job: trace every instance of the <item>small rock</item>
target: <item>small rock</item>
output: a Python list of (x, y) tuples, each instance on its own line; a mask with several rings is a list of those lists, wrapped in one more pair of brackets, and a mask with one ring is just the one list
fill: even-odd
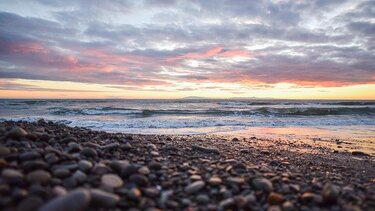
[(326, 204), (332, 204), (336, 203), (337, 200), (339, 196), (340, 192), (340, 191), (339, 187), (336, 186), (328, 183), (326, 184), (325, 184), (322, 190), (322, 194), (323, 200)]
[(7, 181), (11, 183), (18, 183), (22, 181), (24, 177), (24, 176), (20, 171), (12, 169), (4, 169), (1, 174), (3, 178)]
[(282, 205), (282, 207), (283, 211), (294, 211), (295, 209), (295, 208), (292, 202), (290, 201), (285, 201)]
[(2, 146), (0, 146), (0, 157), (3, 157), (9, 154), (10, 154), (10, 150), (6, 147)]
[(129, 179), (130, 181), (135, 183), (142, 187), (143, 187), (147, 186), (148, 182), (147, 176), (146, 178), (144, 175), (138, 174), (134, 174), (130, 176)]
[(38, 169), (46, 169), (48, 168), (48, 164), (45, 162), (41, 160), (33, 160), (31, 161), (27, 161), (22, 163), (21, 167), (23, 170), (23, 171), (27, 172)]
[(74, 142), (70, 142), (68, 145), (68, 151), (71, 152), (79, 152), (81, 149), (80, 145)]
[(87, 148), (83, 148), (80, 153), (80, 154), (85, 156), (86, 157), (97, 157), (97, 152), (96, 150), (92, 148), (86, 147)]
[(124, 143), (126, 144), (121, 144), (120, 147), (122, 150), (126, 150), (126, 151), (131, 149), (132, 147), (133, 146), (129, 143)]
[(249, 153), (250, 152), (249, 149), (242, 149), (241, 148), (240, 153)]
[(152, 161), (154, 162), (150, 162), (149, 167), (151, 170), (159, 170), (163, 167), (162, 166), (160, 163), (156, 162)]
[(154, 188), (150, 187), (152, 188), (147, 188), (143, 190), (144, 194), (149, 197), (151, 198), (155, 198), (155, 197), (159, 196), (160, 192), (157, 188)]
[(192, 148), (193, 151), (197, 151), (210, 154), (220, 154), (219, 150), (211, 148), (207, 148), (199, 146), (193, 145)]
[(227, 182), (232, 183), (239, 185), (243, 184), (245, 183), (245, 179), (242, 177), (229, 177), (228, 179), (227, 177)]
[(40, 153), (36, 151), (28, 151), (30, 152), (25, 152), (21, 154), (20, 155), (19, 157), (21, 161), (30, 160), (36, 159), (41, 157)]
[(70, 192), (66, 195), (61, 197), (58, 197), (48, 202), (48, 203), (41, 207), (40, 211), (67, 211), (65, 210), (74, 211), (82, 211), (87, 209), (89, 205), (91, 200), (91, 196), (89, 192), (86, 190), (80, 189), (82, 190), (77, 190)]
[(122, 179), (118, 176), (114, 174), (106, 174), (102, 176), (101, 181), (102, 185), (105, 186), (113, 188), (118, 188), (122, 186), (123, 184), (123, 183)]
[(321, 196), (317, 194), (309, 192), (304, 192), (306, 193), (303, 193), (301, 197), (302, 201), (309, 202), (314, 202), (319, 204), (322, 203), (322, 199), (323, 200)]
[(211, 185), (216, 186), (221, 184), (222, 182), (221, 178), (220, 178), (217, 176), (213, 176), (209, 179), (208, 183)]
[(206, 194), (199, 194), (196, 198), (197, 201), (202, 204), (206, 204), (211, 201), (210, 200), (210, 199), (208, 195)]
[(281, 206), (275, 205), (271, 205), (273, 206), (268, 207), (267, 211), (282, 211), (280, 207)]
[(235, 138), (232, 139), (232, 142), (238, 142), (239, 140), (239, 139), (235, 137)]
[(85, 182), (87, 178), (87, 175), (83, 172), (79, 170), (77, 170), (72, 176), (72, 177), (76, 182), (80, 184), (81, 183)]
[(50, 173), (44, 170), (35, 170), (37, 171), (33, 171), (27, 174), (27, 180), (31, 183), (35, 183), (46, 184), (50, 181), (51, 177)]
[(26, 136), (27, 134), (27, 133), (23, 128), (17, 127), (12, 128), (8, 133), (7, 136), (9, 137), (17, 140), (22, 138)]
[(65, 168), (58, 168), (56, 169), (52, 172), (53, 176), (60, 178), (64, 178), (65, 177), (70, 176), (71, 172), (67, 169)]
[(283, 195), (273, 192), (271, 192), (268, 197), (268, 200), (267, 200), (269, 204), (273, 205), (277, 205), (282, 204), (285, 200), (283, 196)]
[(139, 200), (141, 197), (141, 191), (137, 188), (131, 188), (133, 189), (129, 190), (128, 195), (128, 197), (134, 200)]
[(205, 182), (201, 181), (197, 181), (195, 182), (194, 182), (185, 187), (185, 192), (187, 192), (189, 194), (196, 192), (203, 188), (205, 186)]
[(257, 178), (255, 179), (254, 179), (252, 183), (256, 189), (270, 192), (271, 191), (273, 190), (273, 186), (271, 182), (267, 179), (263, 178)]
[(226, 209), (234, 206), (235, 204), (235, 202), (233, 198), (228, 198), (223, 200), (219, 203), (219, 207), (222, 209)]
[(91, 199), (92, 203), (92, 207), (110, 208), (114, 208), (119, 201), (120, 201), (120, 197), (118, 195), (111, 193), (105, 192), (99, 189), (94, 189), (90, 190)]
[(150, 169), (146, 166), (142, 166), (142, 167), (138, 169), (138, 172), (141, 174), (145, 175), (149, 175), (150, 173)]
[(93, 165), (90, 161), (84, 160), (80, 160), (78, 164), (79, 169), (84, 172), (88, 172), (93, 166)]

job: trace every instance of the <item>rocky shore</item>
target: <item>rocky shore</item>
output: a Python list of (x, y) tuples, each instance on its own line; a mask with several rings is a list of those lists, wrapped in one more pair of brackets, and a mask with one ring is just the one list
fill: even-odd
[(255, 137), (241, 138), (218, 136), (179, 136), (114, 134), (89, 130), (84, 128), (74, 128), (41, 120), (35, 123), (19, 122), (0, 122), (0, 210), (40, 210), (45, 211), (68, 210), (245, 210), (287, 210), (375, 210), (375, 163), (374, 158), (363, 153), (350, 153), (333, 151), (332, 149), (296, 141), (262, 140)]

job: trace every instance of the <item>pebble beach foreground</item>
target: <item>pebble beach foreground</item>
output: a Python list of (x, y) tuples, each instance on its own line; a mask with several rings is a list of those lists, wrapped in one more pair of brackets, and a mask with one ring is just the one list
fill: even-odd
[(263, 140), (252, 137), (243, 139), (214, 136), (181, 136), (113, 134), (81, 128), (72, 128), (67, 126), (41, 120), (35, 123), (19, 122), (0, 122), (0, 210), (40, 210), (45, 211), (70, 210), (208, 210), (375, 210), (375, 160), (365, 154), (338, 152), (331, 149), (298, 142), (275, 140)]

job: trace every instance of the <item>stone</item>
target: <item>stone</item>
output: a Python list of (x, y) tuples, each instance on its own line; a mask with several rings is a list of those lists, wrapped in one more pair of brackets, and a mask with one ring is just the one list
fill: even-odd
[(138, 172), (141, 174), (145, 175), (149, 175), (150, 173), (150, 169), (146, 166), (142, 166), (142, 167), (138, 169)]
[(306, 192), (301, 195), (301, 200), (305, 202), (314, 202), (319, 204), (323, 202), (322, 196), (319, 195), (314, 193), (308, 192)]
[(53, 176), (57, 177), (58, 178), (63, 178), (69, 176), (70, 176), (71, 172), (70, 173), (69, 169), (65, 168), (58, 168), (56, 169), (52, 172)]
[(223, 200), (219, 203), (219, 207), (222, 209), (227, 209), (233, 207), (235, 204), (235, 200), (232, 198), (228, 198)]
[(159, 196), (160, 192), (157, 188), (150, 187), (152, 188), (145, 188), (143, 191), (145, 195), (151, 198), (155, 198), (155, 197)]
[(267, 211), (282, 211), (280, 207), (281, 206), (275, 205), (271, 205), (273, 206), (268, 207)]
[(76, 170), (74, 174), (73, 173), (72, 178), (79, 184), (84, 183), (86, 181), (87, 177), (87, 175), (83, 172), (79, 170)]
[(222, 179), (220, 177), (216, 176), (212, 176), (208, 181), (209, 184), (215, 186), (220, 185), (222, 183)]
[(118, 195), (111, 193), (105, 192), (99, 189), (93, 189), (91, 190), (90, 191), (91, 199), (92, 203), (92, 207), (109, 208), (114, 208), (120, 200), (120, 198)]
[(248, 149), (242, 149), (241, 148), (240, 153), (249, 153), (251, 151)]
[(118, 188), (122, 186), (123, 184), (123, 183), (122, 179), (118, 176), (114, 174), (106, 174), (101, 177), (101, 182), (103, 186), (105, 186), (113, 188)]
[(41, 157), (40, 153), (36, 151), (27, 151), (29, 152), (25, 152), (21, 154), (20, 155), (19, 157), (21, 161), (30, 160), (36, 159)]
[(108, 150), (117, 148), (121, 145), (118, 143), (112, 143), (108, 144), (100, 147), (104, 150)]
[(210, 199), (208, 195), (206, 194), (199, 194), (196, 198), (197, 201), (202, 204), (206, 204), (211, 201), (210, 200)]
[(263, 178), (258, 178), (254, 179), (252, 183), (255, 188), (259, 190), (267, 191), (269, 192), (273, 190), (273, 186), (271, 182), (267, 179)]
[(43, 204), (43, 200), (40, 197), (36, 196), (31, 196), (26, 198), (19, 203), (17, 207), (17, 211), (34, 211), (38, 210), (39, 207)]
[(81, 160), (78, 162), (78, 166), (80, 170), (84, 172), (88, 172), (93, 166), (93, 164), (89, 161), (85, 160)]
[(10, 152), (9, 148), (8, 148), (4, 146), (0, 146), (0, 157), (3, 157), (9, 154), (10, 154)]
[(45, 162), (41, 160), (30, 160), (32, 161), (27, 161), (22, 163), (21, 168), (22, 168), (24, 172), (28, 172), (33, 170), (42, 169), (46, 169), (48, 168), (48, 164)]
[(235, 138), (232, 139), (232, 142), (238, 142), (239, 140), (239, 139), (235, 137)]
[(190, 194), (194, 193), (200, 190), (205, 186), (205, 182), (201, 181), (198, 181), (194, 182), (185, 187), (185, 193), (186, 191), (189, 195)]
[(7, 134), (7, 136), (13, 139), (19, 140), (20, 139), (24, 137), (28, 134), (23, 128), (19, 127), (15, 126), (17, 127), (12, 128)]
[(57, 197), (53, 199), (41, 207), (39, 211), (67, 211), (65, 210), (74, 211), (81, 211), (85, 210), (89, 207), (91, 199), (91, 195), (90, 195), (89, 191), (82, 189), (78, 190), (77, 190), (70, 192), (66, 195), (61, 197)]
[(139, 200), (141, 197), (141, 191), (137, 188), (133, 188), (131, 189), (130, 189), (128, 193), (128, 197), (134, 200)]
[(321, 194), (323, 198), (324, 203), (328, 204), (332, 204), (336, 203), (337, 200), (339, 196), (340, 192), (340, 191), (339, 187), (336, 186), (328, 183), (326, 184), (325, 184), (322, 190), (322, 194)]
[(163, 167), (162, 166), (160, 163), (152, 161), (151, 163), (150, 161), (149, 168), (152, 170), (159, 170)]
[(283, 211), (294, 211), (295, 209), (295, 208), (292, 202), (290, 201), (285, 201), (282, 205), (282, 207)]
[(68, 151), (71, 152), (79, 152), (81, 149), (80, 145), (74, 142), (69, 142), (68, 147)]
[(133, 174), (135, 174), (138, 170), (138, 169), (135, 165), (131, 164), (127, 164), (123, 166), (121, 170), (121, 176), (124, 177), (128, 177)]
[(274, 205), (278, 205), (282, 204), (285, 200), (283, 196), (284, 195), (278, 194), (280, 193), (271, 192), (269, 195), (267, 200), (269, 204)]
[(227, 177), (227, 182), (232, 183), (239, 185), (243, 184), (245, 183), (245, 179), (242, 177), (229, 177), (228, 179)]
[(59, 197), (64, 196), (68, 193), (66, 189), (64, 187), (60, 186), (55, 186), (54, 188), (53, 186), (52, 193), (55, 197)]
[(3, 179), (4, 178), (7, 181), (11, 183), (17, 183), (22, 181), (24, 177), (24, 175), (18, 170), (10, 169), (8, 168), (3, 170), (1, 175)]
[(147, 186), (148, 182), (149, 182), (147, 178), (148, 177), (143, 176), (145, 175), (138, 174), (134, 174), (130, 176), (129, 179), (130, 181), (135, 183), (142, 187), (143, 187)]
[(352, 155), (355, 156), (370, 156), (370, 155), (361, 151), (352, 151)]
[(86, 157), (97, 157), (97, 151), (95, 149), (87, 147), (86, 147), (82, 149), (80, 153), (80, 154), (85, 156)]
[(44, 170), (36, 170), (27, 174), (27, 180), (31, 183), (35, 183), (46, 184), (51, 180), (51, 176), (50, 173)]

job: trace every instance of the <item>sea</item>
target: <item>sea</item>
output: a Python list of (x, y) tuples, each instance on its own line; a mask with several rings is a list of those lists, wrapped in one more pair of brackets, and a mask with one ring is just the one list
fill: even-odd
[(36, 121), (42, 118), (47, 120), (72, 126), (84, 127), (96, 130), (111, 132), (121, 132), (135, 134), (167, 134), (178, 135), (211, 134), (266, 137), (277, 138), (277, 137), (298, 138), (302, 136), (312, 138), (348, 138), (362, 140), (368, 140), (375, 143), (375, 101), (319, 100), (280, 100), (268, 99), (264, 100), (258, 99), (190, 99), (168, 100), (124, 100), (116, 99), (94, 100), (28, 100), (2, 99), (0, 103), (0, 121), (12, 120), (17, 121)]

